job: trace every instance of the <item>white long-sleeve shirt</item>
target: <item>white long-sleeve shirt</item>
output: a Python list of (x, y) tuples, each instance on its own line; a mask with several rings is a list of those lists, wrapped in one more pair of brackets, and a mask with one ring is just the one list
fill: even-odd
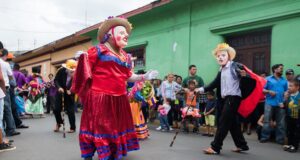
[(223, 98), (227, 96), (241, 96), (241, 92), (239, 84), (240, 82), (239, 81), (241, 80), (237, 79), (235, 80), (232, 75), (231, 71), (231, 67), (232, 61), (230, 61), (222, 68), (221, 69), (221, 95)]
[(163, 81), (161, 85), (161, 93), (163, 98), (170, 98), (171, 100), (175, 100), (176, 98), (176, 92), (180, 90), (181, 88), (181, 86), (177, 83), (173, 81), (171, 83), (168, 81)]

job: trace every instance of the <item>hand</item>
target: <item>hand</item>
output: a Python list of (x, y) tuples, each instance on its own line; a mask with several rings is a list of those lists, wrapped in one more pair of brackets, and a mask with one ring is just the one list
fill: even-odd
[(71, 91), (69, 90), (67, 90), (67, 95), (71, 95)]
[(75, 54), (75, 59), (77, 59), (82, 55), (84, 54), (87, 55), (87, 52), (81, 51), (77, 51)]
[(288, 99), (290, 95), (288, 91), (284, 93), (284, 99), (287, 100)]
[(240, 75), (243, 77), (245, 77), (247, 74), (245, 70), (240, 70)]
[(198, 88), (197, 89), (196, 87), (195, 92), (202, 94), (204, 93), (204, 88), (202, 87)]
[(58, 90), (59, 93), (64, 93), (64, 89), (60, 87)]
[(158, 75), (159, 74), (158, 71), (154, 70), (151, 70), (149, 71), (145, 74), (144, 75), (145, 80), (148, 80), (155, 79)]
[(163, 99), (163, 103), (166, 103), (167, 101), (165, 97)]
[(276, 94), (276, 92), (272, 91), (268, 91), (268, 92), (273, 98)]
[(280, 108), (284, 108), (284, 104), (282, 103), (280, 103), (279, 106)]

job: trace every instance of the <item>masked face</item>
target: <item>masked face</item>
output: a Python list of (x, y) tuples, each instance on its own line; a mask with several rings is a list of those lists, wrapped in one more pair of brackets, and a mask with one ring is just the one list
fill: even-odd
[(125, 28), (126, 27), (121, 26), (117, 26), (112, 29), (110, 31), (112, 35), (115, 40), (116, 44), (119, 48), (124, 48), (128, 43), (128, 34)]
[(217, 62), (220, 64), (218, 65), (225, 66), (229, 60), (229, 56), (227, 52), (228, 51), (218, 51), (216, 55), (217, 59)]

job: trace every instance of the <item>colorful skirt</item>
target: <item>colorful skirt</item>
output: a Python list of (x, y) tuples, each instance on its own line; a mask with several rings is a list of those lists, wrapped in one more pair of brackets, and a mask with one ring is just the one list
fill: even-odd
[(43, 106), (42, 97), (40, 96), (38, 97), (37, 97), (33, 100), (27, 99), (25, 103), (25, 112), (28, 114), (37, 114), (39, 115), (44, 114), (44, 110)]
[(146, 124), (144, 118), (141, 108), (141, 103), (133, 101), (130, 103), (132, 115), (136, 133), (139, 140), (143, 140), (149, 137), (149, 132)]
[(79, 138), (81, 153), (82, 157), (85, 158), (92, 157), (97, 150), (99, 160), (112, 160), (110, 159), (118, 160), (127, 155), (127, 152), (139, 149), (139, 145), (137, 136), (134, 129), (130, 106), (127, 95), (117, 96), (113, 96), (100, 93), (90, 90), (87, 94), (83, 102), (84, 107), (81, 119)]

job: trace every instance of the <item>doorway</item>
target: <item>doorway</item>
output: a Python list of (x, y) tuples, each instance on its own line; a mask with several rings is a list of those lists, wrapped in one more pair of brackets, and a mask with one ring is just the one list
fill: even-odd
[(242, 34), (232, 35), (225, 37), (227, 43), (231, 46), (236, 50), (236, 57), (234, 61), (241, 63), (245, 65), (257, 74), (265, 73), (269, 74), (270, 72), (270, 64), (271, 36), (271, 31), (270, 29), (268, 30), (259, 31), (244, 33)]

